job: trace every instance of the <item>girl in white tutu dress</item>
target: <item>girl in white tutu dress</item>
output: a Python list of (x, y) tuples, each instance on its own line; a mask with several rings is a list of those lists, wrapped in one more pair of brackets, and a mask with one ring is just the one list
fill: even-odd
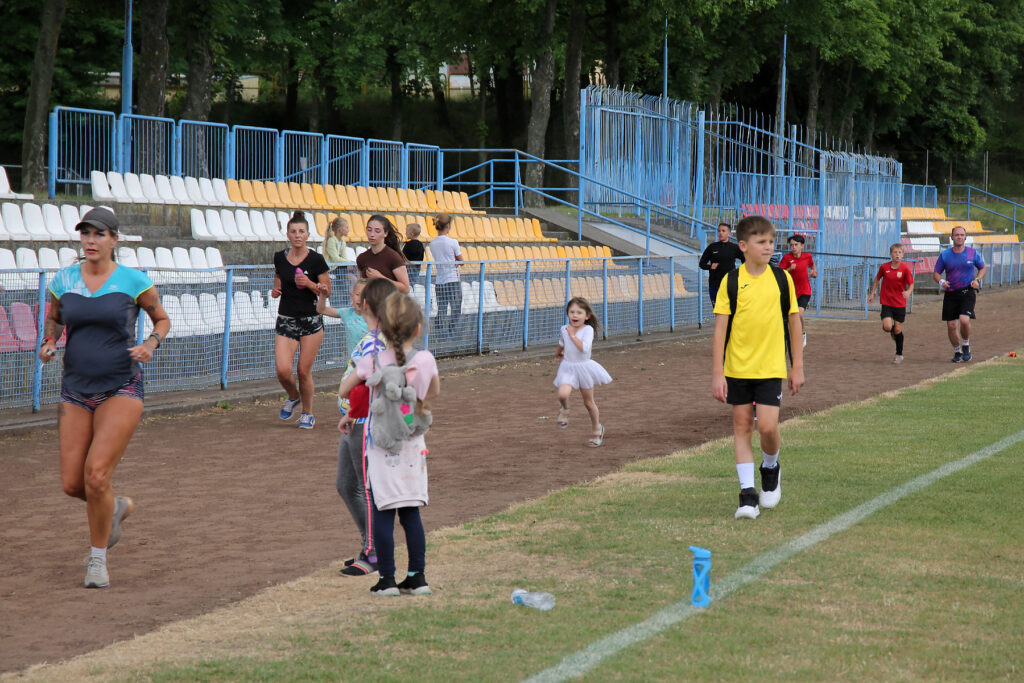
[(610, 383), (613, 379), (602, 366), (590, 358), (595, 332), (601, 325), (588, 301), (581, 297), (573, 297), (565, 307), (569, 323), (561, 328), (558, 350), (555, 357), (561, 361), (554, 382), (557, 388), (560, 407), (558, 414), (558, 424), (562, 429), (568, 426), (569, 409), (568, 400), (573, 389), (579, 389), (591, 419), (592, 435), (587, 444), (593, 448), (602, 445), (605, 432), (604, 426), (600, 423), (598, 407), (594, 399), (594, 386)]

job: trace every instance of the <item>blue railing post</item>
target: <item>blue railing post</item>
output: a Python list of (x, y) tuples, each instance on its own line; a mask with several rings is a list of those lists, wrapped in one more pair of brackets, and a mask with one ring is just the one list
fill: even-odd
[(359, 184), (365, 186), (369, 186), (370, 172), (370, 151), (368, 142), (365, 141), (360, 151), (360, 177)]
[(523, 334), (523, 349), (527, 348), (529, 344), (529, 322), (530, 300), (531, 268), (532, 262), (529, 258), (526, 262), (525, 274), (524, 297)]
[[(818, 195), (819, 201), (818, 234), (822, 236), (826, 235), (826, 194), (827, 190), (826, 173), (827, 162), (824, 152), (819, 153), (819, 186)], [(814, 288), (816, 311), (819, 316), (821, 312), (821, 293), (823, 288), (819, 281), (818, 286)]]
[(583, 210), (584, 204), (585, 190), (584, 186), (585, 180), (585, 172), (583, 166), (583, 160), (586, 159), (587, 103), (586, 90), (581, 88), (580, 93), (579, 126), (579, 138), (578, 161), (577, 192), (578, 232), (582, 233)]
[(436, 171), (436, 191), (443, 191), (444, 164), (443, 161), (443, 152), (438, 150), (436, 162), (437, 166)]
[(972, 202), (971, 195), (971, 190), (972, 186), (967, 186), (967, 201), (966, 220), (970, 220), (970, 211)]
[(515, 181), (514, 204), (514, 215), (519, 216), (519, 210), (522, 199), (522, 181), (519, 154), (518, 149), (515, 153)]
[(675, 268), (675, 257), (670, 255), (669, 260), (669, 313), (670, 331), (675, 332), (675, 286), (674, 282)]
[(645, 234), (646, 238), (645, 247), (645, 256), (650, 256), (651, 230), (651, 219), (650, 204), (645, 204)]
[(644, 331), (643, 319), (644, 317), (644, 265), (645, 259), (637, 258), (638, 272), (638, 295), (637, 299), (638, 307), (638, 318), (637, 320), (638, 334), (642, 335)]
[(226, 135), (226, 155), (225, 166), (227, 179), (236, 179), (236, 151), (235, 128), (230, 126)]
[(320, 168), (320, 174), (319, 181), (321, 185), (325, 185), (329, 184), (329, 144), (326, 136), (325, 135), (320, 147), (320, 160), (319, 164)]
[(58, 170), (58, 117), (56, 109), (48, 117), (48, 168), (47, 177), (48, 197), (54, 200), (56, 192), (56, 182)]
[(430, 327), (429, 320), (430, 322), (432, 304), (431, 291), (431, 283), (433, 266), (433, 262), (427, 260), (426, 265), (426, 273), (424, 287), (425, 287), (424, 300), (424, 316), (427, 321), (426, 330), (424, 341), (425, 347), (429, 350), (430, 335), (429, 333)]
[(285, 173), (284, 171), (285, 161), (285, 138), (282, 132), (278, 131), (275, 140), (274, 179), (277, 182), (283, 182)]
[[(693, 213), (696, 220), (703, 222), (704, 178), (704, 148), (705, 126), (705, 113), (702, 109), (698, 114), (697, 149), (696, 156), (694, 163), (695, 180), (694, 199), (694, 206)], [(695, 223), (690, 230), (696, 230)]]
[(483, 351), (484, 304), (485, 272), (486, 261), (482, 261), (480, 265), (478, 283), (478, 300), (477, 323), (477, 351), (479, 355)]
[(602, 325), (603, 333), (603, 338), (607, 340), (609, 323), (608, 312), (608, 265), (610, 259), (607, 257), (603, 259), (602, 268), (602, 285), (603, 289), (602, 298), (602, 319), (605, 323)]
[(118, 119), (118, 128), (117, 135), (119, 147), (117, 157), (116, 165), (114, 170), (118, 172), (124, 173), (131, 170), (130, 163), (130, 120), (127, 116), (122, 114)]
[(182, 157), (183, 153), (182, 146), (182, 125), (184, 121), (180, 120), (172, 127), (172, 144), (171, 167), (171, 175), (182, 176)]
[(572, 296), (571, 289), (571, 260), (566, 259), (565, 268), (565, 295), (564, 299), (567, 303)]
[(492, 159), (488, 161), (489, 181), (489, 206), (493, 207), (495, 206), (494, 199), (494, 160)]
[(403, 145), (402, 150), (399, 155), (399, 187), (406, 189), (408, 188), (409, 171), (409, 155), (410, 153), (407, 145)]
[(233, 281), (234, 269), (229, 267), (227, 270), (225, 311), (224, 322), (224, 329), (222, 337), (221, 380), (221, 388), (226, 389), (228, 385), (227, 379), (230, 351), (230, 336), (231, 318), (233, 299)]
[[(37, 331), (36, 340), (43, 340), (46, 310), (45, 302), (46, 290), (46, 272), (39, 272), (38, 276), (37, 297), (37, 318), (36, 323)], [(32, 400), (33, 412), (39, 412), (41, 408), (42, 362), (38, 355), (39, 343), (32, 348), (36, 353), (32, 384)]]

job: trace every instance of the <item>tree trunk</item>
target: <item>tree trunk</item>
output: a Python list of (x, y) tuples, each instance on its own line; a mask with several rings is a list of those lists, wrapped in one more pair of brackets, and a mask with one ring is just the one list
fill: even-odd
[(447, 129), (451, 129), (451, 124), (444, 89), (444, 85), (438, 73), (432, 72), (429, 81), (431, 85), (432, 95), (435, 106), (435, 112), (437, 120), (437, 124), (443, 128)]
[(618, 87), (620, 83), (620, 73), (621, 51), (619, 30), (620, 16), (619, 0), (606, 0), (605, 5), (606, 38), (605, 42), (606, 54), (604, 69), (606, 82), (609, 87)]
[(402, 85), (402, 70), (397, 58), (397, 46), (392, 46), (387, 49), (386, 68), (390, 83), (391, 95), (390, 102), (391, 124), (391, 140), (402, 140), (402, 104), (403, 100)]
[(499, 67), (495, 67), (494, 84), (494, 90), (495, 102), (498, 114), (499, 133), (501, 146), (507, 148), (515, 146), (515, 138), (521, 133), (524, 104), (522, 64), (516, 59), (517, 48), (513, 45), (506, 53), (504, 63)]
[(582, 55), (587, 16), (585, 4), (578, 0), (572, 3), (565, 57), (565, 72), (562, 98), (564, 141), (566, 149), (566, 158), (579, 158), (579, 120)]
[(185, 102), (181, 115), (181, 119), (204, 121), (208, 121), (211, 108), (211, 96), (213, 77), (213, 50), (210, 31), (210, 13), (204, 9), (210, 6), (205, 2), (195, 2), (186, 14), (187, 68), (187, 86)]
[(22, 191), (35, 193), (47, 190), (46, 175), (47, 120), (58, 41), (67, 6), (67, 0), (45, 0), (35, 53), (33, 69), (27, 97), (22, 150)]
[(292, 129), (298, 128), (297, 117), (299, 76), (296, 66), (296, 60), (293, 54), (289, 53), (287, 57), (286, 66), (283, 76), (286, 82), (285, 98), (284, 127)]
[(166, 94), (169, 65), (169, 43), (167, 35), (167, 17), (169, 0), (139, 0), (137, 4), (140, 39), (138, 90), (138, 110), (140, 114), (150, 116), (164, 116), (166, 109)]
[[(779, 78), (777, 86), (777, 99), (775, 111), (775, 129), (771, 132), (776, 134), (783, 130), (785, 124), (782, 118), (782, 111), (785, 94), (783, 91), (783, 82), (782, 77), (785, 60), (785, 52), (783, 48), (783, 41), (779, 42), (779, 55), (780, 59), (779, 66)], [(776, 163), (781, 163), (781, 159), (784, 152), (781, 136), (774, 137), (773, 152), (777, 159)]]
[[(543, 29), (541, 43), (544, 47), (533, 71), (531, 87), (531, 113), (528, 130), (527, 152), (535, 157), (545, 158), (546, 138), (551, 108), (551, 96), (554, 73), (554, 64), (552, 44), (552, 37), (558, 0), (546, 0)], [(544, 166), (538, 163), (529, 163), (525, 170), (525, 184), (537, 188), (543, 187)], [(539, 207), (543, 206), (544, 202), (542, 197), (533, 193), (525, 193), (523, 199), (525, 205)]]
[[(818, 46), (812, 46), (810, 52), (809, 75), (807, 89), (808, 104), (805, 124), (809, 134), (813, 136), (816, 132), (819, 107), (821, 76), (821, 66), (818, 59)], [(809, 149), (804, 149), (802, 163), (808, 166), (813, 166), (813, 152)]]
[[(477, 149), (482, 150), (478, 154), (478, 162), (480, 166), (477, 173), (478, 182), (484, 183), (488, 180), (486, 167), (482, 165), (487, 161), (486, 154), (483, 150), (487, 149), (488, 145), (487, 104), (487, 91), (490, 78), (488, 68), (478, 69), (479, 73), (479, 120), (477, 124)], [(474, 63), (470, 61), (470, 75), (472, 83)]]

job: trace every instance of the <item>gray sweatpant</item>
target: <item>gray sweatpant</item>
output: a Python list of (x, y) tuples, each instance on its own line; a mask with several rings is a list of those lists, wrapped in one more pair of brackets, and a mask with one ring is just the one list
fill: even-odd
[(362, 545), (360, 553), (366, 558), (377, 554), (372, 546), (372, 533), (368, 527), (368, 519), (373, 519), (368, 514), (370, 502), (365, 486), (362, 448), (364, 424), (355, 424), (348, 435), (342, 435), (339, 444), (336, 481), (336, 488), (346, 505), (360, 532)]

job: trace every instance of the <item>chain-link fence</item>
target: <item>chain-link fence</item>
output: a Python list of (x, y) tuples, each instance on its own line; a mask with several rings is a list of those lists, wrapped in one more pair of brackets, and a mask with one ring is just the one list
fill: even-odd
[[(437, 283), (437, 263), (429, 262), (410, 268), (413, 282), (411, 294), (430, 315), (420, 343), (438, 356), (477, 354), (556, 343), (569, 297), (586, 297), (602, 324), (604, 338), (697, 328), (713, 318), (706, 277), (697, 267), (697, 256), (659, 258), (634, 257), (462, 262), (459, 282)], [(270, 295), (274, 271), (266, 266), (234, 266), (221, 269), (193, 270), (149, 269), (173, 326), (168, 337), (144, 370), (147, 392), (213, 388), (237, 382), (274, 377), (274, 329), (277, 307)], [(49, 297), (47, 288), (55, 270), (0, 269), (0, 409), (51, 404), (59, 399), (61, 349), (55, 361), (44, 365), (36, 357)], [(818, 272), (808, 316), (863, 318), (878, 307), (866, 304), (866, 294), (883, 258), (815, 254)], [(1019, 243), (978, 247), (990, 269), (986, 280), (994, 286), (1020, 283), (1024, 274), (1024, 250)], [(342, 369), (356, 340), (338, 318), (325, 317), (325, 336), (313, 370)], [(332, 306), (350, 307), (349, 291), (357, 275), (353, 266), (340, 266), (332, 272)], [(151, 325), (143, 314), (139, 321), (138, 340), (147, 337)]]

